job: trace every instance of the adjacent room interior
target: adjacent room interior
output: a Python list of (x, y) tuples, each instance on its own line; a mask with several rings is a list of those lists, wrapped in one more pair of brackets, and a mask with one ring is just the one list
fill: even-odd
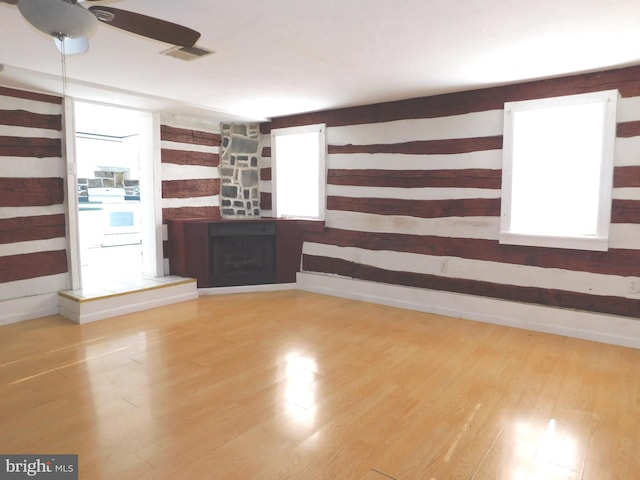
[(78, 229), (80, 245), (81, 281), (82, 286), (96, 285), (103, 280), (110, 281), (142, 276), (142, 239), (139, 136), (139, 112), (79, 102), (75, 104), (75, 131), (78, 196)]
[(501, 2), (305, 2), (224, 2), (0, 0), (0, 42), (7, 47), (0, 64), (0, 405), (0, 473), (25, 473), (31, 464), (90, 479), (333, 478), (361, 480), (408, 479), (634, 479), (640, 469), (640, 85), (640, 4), (627, 0), (550, 2), (525, 5)]

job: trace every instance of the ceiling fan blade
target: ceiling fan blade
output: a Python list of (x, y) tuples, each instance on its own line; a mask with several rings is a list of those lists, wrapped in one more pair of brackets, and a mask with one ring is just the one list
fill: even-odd
[(193, 29), (173, 23), (144, 15), (111, 7), (99, 6), (92, 6), (88, 9), (102, 22), (117, 28), (121, 29), (149, 38), (170, 44), (187, 47), (193, 46), (199, 38), (201, 34)]

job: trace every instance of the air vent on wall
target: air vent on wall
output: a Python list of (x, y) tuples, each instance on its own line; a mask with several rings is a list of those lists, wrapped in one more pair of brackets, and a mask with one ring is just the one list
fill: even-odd
[(215, 53), (215, 52), (196, 46), (188, 47), (176, 46), (159, 53), (164, 55), (186, 61), (191, 61)]

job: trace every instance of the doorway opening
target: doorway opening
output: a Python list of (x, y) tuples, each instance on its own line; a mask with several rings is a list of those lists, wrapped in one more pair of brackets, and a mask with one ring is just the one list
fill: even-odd
[(104, 288), (111, 283), (133, 281), (144, 276), (149, 253), (145, 252), (144, 245), (153, 239), (148, 238), (149, 227), (144, 220), (150, 216), (144, 212), (153, 211), (153, 194), (150, 182), (146, 182), (144, 178), (152, 159), (153, 115), (148, 112), (135, 111), (122, 108), (75, 101), (74, 106), (75, 134), (75, 148), (78, 208), (77, 215), (80, 273), (82, 288)]

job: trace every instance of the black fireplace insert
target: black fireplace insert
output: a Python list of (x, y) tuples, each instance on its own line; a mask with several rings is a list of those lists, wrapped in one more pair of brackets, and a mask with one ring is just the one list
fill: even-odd
[(234, 286), (276, 283), (277, 276), (276, 261), (276, 222), (253, 222), (241, 220), (234, 222), (209, 224), (209, 242), (211, 265), (211, 274), (212, 286)]

